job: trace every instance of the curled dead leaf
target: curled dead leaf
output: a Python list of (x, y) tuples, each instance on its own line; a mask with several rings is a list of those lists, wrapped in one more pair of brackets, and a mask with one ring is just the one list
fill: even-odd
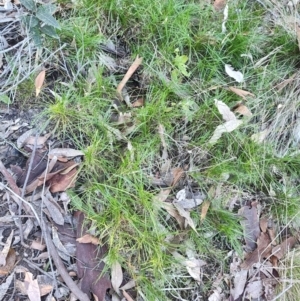
[(76, 239), (77, 242), (82, 243), (91, 243), (95, 245), (99, 245), (100, 244), (100, 240), (96, 237), (89, 234), (85, 234), (85, 235), (81, 237)]
[(230, 90), (234, 93), (241, 97), (242, 97), (245, 101), (247, 96), (251, 96), (254, 97), (255, 95), (250, 92), (244, 90), (231, 86), (230, 85), (229, 90)]
[(38, 75), (35, 80), (36, 96), (37, 97), (41, 91), (41, 89), (43, 85), (45, 78), (46, 71), (44, 70), (42, 70)]
[(9, 274), (12, 270), (16, 261), (16, 254), (15, 250), (11, 248), (8, 253), (6, 259), (6, 263), (5, 265), (0, 267), (0, 277), (3, 277)]

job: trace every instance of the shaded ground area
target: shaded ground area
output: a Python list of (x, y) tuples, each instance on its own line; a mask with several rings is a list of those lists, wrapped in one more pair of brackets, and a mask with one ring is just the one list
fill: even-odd
[(0, 219), (1, 246), (0, 259), (0, 299), (7, 300), (210, 300), (298, 300), (299, 252), (298, 248), (299, 214), (299, 24), (299, 1), (283, 3), (264, 1), (138, 1), (60, 1), (48, 3), (24, 0), (0, 3), (0, 98), (1, 102), (0, 147), (1, 196)]

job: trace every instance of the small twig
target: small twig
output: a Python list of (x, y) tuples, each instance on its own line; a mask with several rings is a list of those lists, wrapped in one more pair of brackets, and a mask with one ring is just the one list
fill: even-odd
[(29, 202), (24, 199), (21, 198), (19, 194), (16, 193), (11, 189), (2, 183), (0, 183), (0, 186), (4, 187), (6, 189), (12, 193), (14, 197), (15, 197), (29, 206), (32, 212), (37, 220), (40, 226), (41, 223), (39, 218), (33, 206)]
[(81, 301), (90, 301), (89, 297), (84, 293), (82, 291), (72, 279), (68, 273), (64, 264), (59, 256), (57, 251), (53, 243), (48, 229), (47, 226), (43, 220), (42, 225), (43, 232), (47, 241), (48, 250), (52, 258), (59, 273), (66, 284), (73, 294)]
[(60, 285), (66, 287), (64, 288), (68, 288), (65, 284), (56, 279), (56, 277), (55, 277), (49, 273), (45, 271), (39, 267), (35, 264), (25, 258), (22, 258), (23, 262), (24, 261), (33, 267), (33, 268), (37, 270), (41, 273), (51, 278), (51, 279), (56, 281), (60, 283)]
[(21, 194), (21, 192), (19, 188), (16, 184), (13, 178), (9, 172), (7, 170), (1, 160), (0, 161), (0, 171), (3, 175), (8, 183), (8, 185), (14, 193), (20, 196)]

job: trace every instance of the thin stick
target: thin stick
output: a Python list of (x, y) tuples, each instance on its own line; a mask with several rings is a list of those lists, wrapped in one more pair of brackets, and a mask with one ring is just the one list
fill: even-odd
[(126, 84), (127, 82), (140, 65), (141, 64), (143, 59), (137, 56), (137, 57), (128, 70), (122, 80), (119, 84), (117, 88), (117, 92), (121, 100), (123, 100), (122, 94), (122, 90)]
[(57, 251), (51, 239), (51, 237), (48, 229), (47, 226), (43, 220), (42, 225), (43, 232), (44, 234), (46, 239), (47, 239), (49, 250), (48, 250), (54, 262), (59, 273), (66, 284), (74, 295), (81, 301), (90, 301), (89, 297), (84, 293), (82, 291), (72, 279), (68, 273), (60, 257), (59, 256)]

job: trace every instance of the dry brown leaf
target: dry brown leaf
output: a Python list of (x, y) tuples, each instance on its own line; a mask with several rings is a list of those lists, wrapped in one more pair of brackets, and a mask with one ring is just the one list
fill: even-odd
[(120, 97), (120, 99), (123, 99), (122, 94), (122, 90), (126, 84), (127, 82), (140, 65), (141, 64), (143, 59), (137, 56), (137, 57), (128, 70), (122, 80), (119, 84), (117, 88), (117, 92)]
[(255, 95), (250, 92), (244, 90), (231, 86), (230, 85), (229, 90), (241, 97), (242, 97), (245, 101), (247, 96), (251, 96), (254, 97)]
[(16, 261), (16, 254), (15, 250), (11, 248), (8, 253), (6, 259), (6, 265), (0, 267), (0, 277), (2, 277), (6, 276), (10, 273), (13, 268)]
[(42, 243), (40, 243), (42, 242), (38, 240), (34, 240), (31, 245), (30, 247), (33, 249), (37, 250), (42, 251), (46, 248), (46, 245)]
[(246, 116), (251, 117), (252, 115), (251, 111), (243, 104), (238, 104), (238, 105), (234, 110), (234, 112), (236, 112), (244, 116)]
[(53, 198), (51, 194), (49, 192), (44, 196), (42, 196), (43, 203), (44, 203), (48, 210), (51, 217), (55, 223), (59, 225), (63, 225), (64, 223), (64, 219), (61, 208), (59, 206)]
[(210, 201), (206, 200), (205, 200), (202, 205), (201, 210), (200, 220), (202, 221), (204, 220), (206, 216), (211, 203)]
[(214, 9), (217, 11), (221, 11), (225, 8), (227, 0), (215, 0), (213, 4)]
[(115, 292), (119, 294), (120, 291), (119, 288), (123, 280), (123, 275), (122, 268), (119, 262), (116, 261), (113, 265), (112, 263), (111, 274), (111, 282), (112, 286), (115, 291)]
[(78, 169), (74, 168), (69, 173), (64, 175), (60, 174), (56, 174), (48, 183), (52, 186), (50, 186), (50, 190), (52, 193), (64, 191), (71, 187), (74, 187), (76, 178), (77, 176), (77, 170)]
[(144, 99), (142, 98), (138, 98), (132, 105), (132, 107), (142, 107), (144, 104)]
[(85, 235), (81, 237), (76, 239), (77, 242), (82, 243), (91, 243), (95, 245), (99, 245), (100, 244), (100, 240), (96, 237), (89, 234), (85, 234)]
[(172, 168), (171, 173), (172, 171), (173, 178), (172, 187), (175, 187), (181, 178), (182, 178), (184, 174), (184, 170), (181, 168)]
[(295, 73), (288, 78), (289, 79), (284, 80), (275, 86), (274, 88), (279, 92), (282, 90), (288, 85), (296, 79), (299, 74), (299, 72), (295, 72)]
[(184, 228), (184, 224), (185, 220), (178, 212), (174, 206), (173, 204), (164, 202), (160, 202), (161, 207), (163, 207), (170, 215), (176, 219), (179, 225), (180, 229), (182, 229)]
[(38, 75), (35, 80), (36, 96), (36, 98), (39, 94), (43, 85), (45, 78), (46, 71), (44, 70), (42, 70)]
[(278, 259), (282, 259), (289, 250), (294, 246), (297, 241), (298, 240), (294, 237), (289, 237), (279, 245), (276, 246), (272, 248), (272, 255), (276, 256)]
[(268, 234), (262, 232), (259, 237), (257, 241), (257, 247), (252, 253), (248, 253), (244, 261), (241, 265), (242, 270), (243, 269), (248, 269), (252, 267), (254, 263), (255, 264), (262, 261), (266, 258), (268, 258), (271, 254), (271, 242)]
[(240, 210), (239, 208), (238, 214), (244, 218), (241, 222), (242, 225), (244, 229), (244, 236), (246, 243), (246, 251), (249, 252), (253, 251), (256, 247), (256, 243), (258, 238), (260, 235), (259, 219), (258, 215), (257, 206), (257, 202), (255, 201), (248, 205), (243, 206)]
[(259, 222), (260, 224), (260, 228), (262, 232), (266, 233), (268, 228), (268, 218), (264, 217), (262, 217)]
[(190, 212), (187, 211), (182, 208), (182, 206), (181, 206), (177, 203), (173, 203), (174, 206), (177, 210), (180, 216), (182, 216), (190, 227), (197, 233), (197, 232), (194, 222), (190, 216)]
[(171, 189), (161, 189), (159, 193), (153, 198), (158, 201), (163, 202), (167, 199), (171, 191)]
[(6, 264), (6, 259), (11, 248), (11, 245), (14, 233), (14, 230), (12, 230), (9, 236), (6, 241), (4, 246), (1, 252), (0, 253), (0, 264), (1, 266), (5, 266)]

